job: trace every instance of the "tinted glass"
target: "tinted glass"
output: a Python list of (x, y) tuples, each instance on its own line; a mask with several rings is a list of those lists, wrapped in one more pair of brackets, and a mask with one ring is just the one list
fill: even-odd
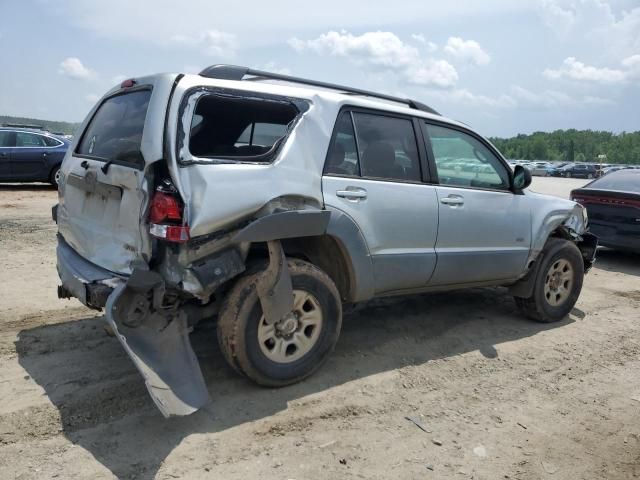
[(619, 170), (619, 171), (611, 173), (600, 178), (589, 184), (588, 188), (611, 190), (615, 190), (640, 193), (640, 171), (628, 170)]
[(325, 165), (325, 173), (329, 174), (348, 175), (359, 175), (358, 155), (354, 130), (350, 113), (348, 112), (343, 112), (336, 123), (336, 133), (328, 154)]
[(16, 132), (16, 147), (41, 147), (46, 146), (43, 136), (26, 132)]
[(509, 189), (509, 176), (506, 168), (492, 152), (479, 141), (470, 135), (457, 130), (427, 124), (427, 129), (431, 142), (440, 183), (445, 185), (500, 189)]
[(15, 137), (12, 132), (8, 131), (0, 131), (0, 147), (13, 147), (15, 142)]
[(144, 164), (140, 150), (144, 125), (148, 106), (152, 91), (142, 90), (112, 97), (106, 100), (99, 108), (85, 131), (77, 151), (79, 154), (141, 166)]
[(51, 137), (43, 137), (46, 145), (50, 147), (55, 147), (59, 146), (62, 142)]
[(405, 119), (365, 113), (353, 113), (360, 157), (360, 167), (362, 177), (391, 179), (405, 181), (420, 181), (421, 179), (417, 142), (412, 121)]

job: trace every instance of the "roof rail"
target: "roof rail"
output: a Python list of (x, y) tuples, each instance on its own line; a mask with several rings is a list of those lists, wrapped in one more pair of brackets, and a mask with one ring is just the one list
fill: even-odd
[(407, 105), (413, 109), (424, 111), (436, 115), (440, 115), (436, 110), (422, 103), (413, 100), (340, 85), (286, 75), (257, 70), (241, 66), (219, 64), (207, 67), (198, 74), (204, 77), (217, 79), (241, 81), (246, 76), (251, 76), (259, 78), (278, 80), (330, 89), (340, 91), (346, 93), (372, 97), (400, 103)]

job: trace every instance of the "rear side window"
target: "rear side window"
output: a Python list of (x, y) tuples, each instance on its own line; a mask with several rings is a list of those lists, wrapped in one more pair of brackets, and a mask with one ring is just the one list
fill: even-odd
[(140, 151), (146, 115), (151, 95), (151, 90), (140, 90), (108, 98), (103, 102), (96, 112), (84, 133), (77, 150), (78, 154), (107, 161), (113, 161), (117, 163), (132, 164), (138, 167), (144, 166), (144, 161)]
[(325, 164), (325, 174), (346, 175), (348, 176), (359, 175), (358, 153), (354, 129), (350, 112), (345, 111), (341, 114), (336, 123), (334, 136)]
[(43, 136), (35, 134), (24, 132), (16, 132), (16, 147), (42, 147), (46, 146)]
[(59, 146), (64, 142), (62, 142), (51, 137), (43, 137), (44, 139), (45, 144), (49, 147), (55, 147)]
[(325, 164), (325, 174), (348, 175), (360, 175), (367, 178), (401, 181), (421, 181), (421, 175), (417, 142), (412, 121), (407, 119), (382, 115), (347, 111), (343, 112), (336, 123), (334, 137)]
[(272, 160), (292, 127), (299, 113), (295, 105), (286, 99), (280, 100), (224, 95), (209, 94), (203, 96), (198, 100), (192, 121), (189, 140), (189, 149), (192, 155), (205, 158), (217, 158), (265, 162)]
[(394, 180), (419, 182), (421, 178), (417, 142), (412, 121), (407, 119), (366, 113), (353, 113), (360, 157), (360, 165), (362, 177), (390, 179)]

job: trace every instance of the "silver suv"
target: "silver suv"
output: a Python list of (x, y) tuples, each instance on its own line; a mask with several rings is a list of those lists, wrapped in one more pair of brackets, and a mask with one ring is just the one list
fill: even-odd
[(419, 102), (346, 87), (232, 66), (215, 65), (196, 75), (165, 74), (127, 80), (107, 93), (88, 114), (61, 167), (58, 204), (52, 212), (58, 226), (57, 265), (62, 284), (58, 289), (60, 298), (76, 297), (87, 306), (105, 310), (108, 323), (143, 376), (153, 400), (165, 416), (190, 414), (208, 402), (208, 392), (188, 334), (200, 320), (217, 317), (219, 345), (230, 366), (262, 386), (284, 386), (310, 376), (327, 358), (339, 338), (343, 305), (385, 296), (477, 286), (507, 285), (524, 315), (547, 323), (566, 317), (580, 294), (584, 274), (593, 262), (597, 240), (587, 232), (586, 211), (577, 203), (526, 191), (532, 176), (520, 165), (513, 172), (503, 157), (488, 141), (463, 124), (448, 119)]

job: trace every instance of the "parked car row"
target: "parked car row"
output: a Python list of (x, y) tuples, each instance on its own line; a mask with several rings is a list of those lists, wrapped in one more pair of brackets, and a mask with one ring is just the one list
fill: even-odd
[(625, 169), (636, 169), (640, 167), (635, 165), (615, 165), (595, 163), (567, 162), (533, 161), (511, 160), (508, 163), (513, 167), (520, 165), (528, 169), (533, 176), (549, 176), (569, 178), (585, 178), (587, 179), (598, 178), (609, 173)]

